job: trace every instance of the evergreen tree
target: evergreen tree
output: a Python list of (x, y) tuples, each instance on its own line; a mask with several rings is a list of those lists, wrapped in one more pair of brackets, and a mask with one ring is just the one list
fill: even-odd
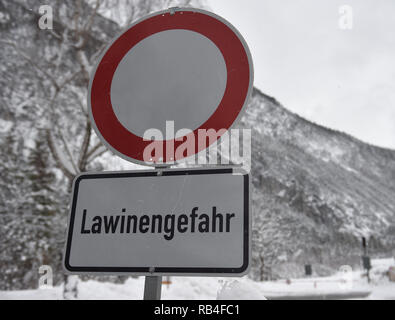
[(56, 178), (49, 162), (49, 151), (40, 132), (36, 135), (35, 144), (27, 156), (22, 153), (23, 147), (23, 141), (16, 141), (14, 132), (10, 131), (2, 143), (3, 157), (0, 166), (1, 187), (2, 191), (0, 214), (0, 236), (2, 240), (0, 247), (0, 259), (3, 270), (3, 276), (0, 280), (0, 289), (10, 289), (37, 288), (39, 275), (38, 268), (44, 264), (50, 265), (54, 270), (54, 275), (61, 274), (61, 268), (60, 261), (62, 244), (58, 237), (63, 237), (62, 221), (59, 217), (57, 197), (55, 188)]
[(31, 205), (33, 215), (52, 216), (56, 213), (56, 194), (54, 190), (54, 185), (56, 181), (56, 177), (49, 165), (49, 150), (44, 135), (40, 130), (35, 141), (35, 147), (30, 151), (26, 173), (29, 183), (29, 201)]
[(26, 202), (26, 178), (21, 170), (26, 164), (24, 157), (17, 156), (21, 148), (21, 142), (15, 134), (15, 126), (2, 137), (1, 148), (2, 151), (0, 165), (0, 238), (2, 239), (0, 243), (0, 259), (2, 267), (2, 277), (0, 277), (0, 289), (17, 289), (22, 288), (21, 281), (17, 279), (23, 279), (25, 273), (26, 242), (25, 233), (22, 216), (23, 207)]

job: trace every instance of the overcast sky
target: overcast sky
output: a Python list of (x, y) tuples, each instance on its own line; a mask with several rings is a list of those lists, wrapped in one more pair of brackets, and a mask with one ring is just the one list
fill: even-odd
[[(395, 0), (349, 0), (345, 1), (327, 0), (206, 0), (213, 11), (222, 16), (234, 25), (246, 39), (252, 53), (255, 70), (255, 86), (278, 100), (287, 108), (303, 116), (320, 124), (349, 133), (364, 141), (386, 147), (395, 148)], [(350, 5), (353, 10), (353, 28), (345, 31), (339, 27), (340, 12), (338, 8), (343, 5)]]

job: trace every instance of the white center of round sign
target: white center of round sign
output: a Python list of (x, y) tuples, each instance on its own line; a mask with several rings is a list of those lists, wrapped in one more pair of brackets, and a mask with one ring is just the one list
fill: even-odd
[(132, 48), (123, 58), (115, 71), (111, 85), (111, 101), (115, 115), (121, 124), (128, 130), (138, 136), (143, 137), (145, 131), (152, 128), (159, 129), (165, 136), (166, 121), (174, 121), (174, 131), (184, 128), (194, 130), (200, 127), (215, 111), (223, 97), (227, 83), (227, 68), (222, 54), (216, 45), (209, 39), (203, 35), (193, 31), (180, 29), (173, 29), (160, 32), (145, 38)]

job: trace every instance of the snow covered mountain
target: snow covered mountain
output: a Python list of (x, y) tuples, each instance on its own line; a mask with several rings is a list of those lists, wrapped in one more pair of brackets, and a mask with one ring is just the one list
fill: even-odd
[(395, 253), (395, 151), (381, 148), (366, 144), (344, 133), (331, 130), (308, 121), (289, 111), (272, 98), (255, 89), (249, 106), (241, 124), (244, 128), (252, 128), (252, 172), (254, 187), (254, 213), (255, 217), (254, 234), (254, 273), (256, 277), (259, 273), (262, 260), (258, 252), (262, 250), (267, 275), (299, 275), (303, 272), (302, 265), (311, 263), (318, 273), (326, 273), (328, 267), (338, 267), (343, 264), (360, 264), (362, 235), (368, 238), (370, 254)]
[[(360, 236), (370, 237), (369, 249), (372, 256), (395, 254), (395, 151), (368, 145), (346, 134), (328, 129), (310, 122), (287, 110), (274, 99), (255, 89), (249, 106), (238, 127), (252, 129), (253, 226), (253, 266), (251, 275), (256, 279), (295, 276), (303, 275), (303, 265), (309, 263), (318, 274), (325, 274), (343, 264), (359, 264), (361, 253)], [(23, 140), (24, 149), (15, 151), (17, 159), (27, 158), (34, 139), (38, 139), (37, 128), (46, 128), (45, 113), (53, 107), (54, 118), (62, 125), (66, 141), (70, 144), (71, 155), (83, 148), (86, 137), (82, 133), (91, 130), (84, 121), (87, 83), (85, 74), (91, 66), (98, 51), (119, 31), (119, 25), (101, 16), (94, 17), (83, 51), (79, 46), (79, 35), (74, 33), (73, 24), (67, 25), (67, 21), (89, 17), (93, 8), (85, 7), (79, 17), (73, 15), (75, 4), (74, 0), (60, 1), (52, 0), (47, 3), (62, 7), (54, 15), (54, 32), (39, 30), (36, 24), (39, 18), (36, 0), (17, 1), (0, 0), (0, 127), (0, 142), (5, 143), (5, 136), (13, 136), (16, 141)], [(7, 265), (0, 260), (0, 273), (7, 271), (13, 283), (6, 287), (0, 280), (0, 287), (7, 288), (24, 287), (14, 284), (19, 281), (30, 287), (24, 278), (25, 272), (7, 268), (13, 264), (25, 269), (34, 268), (25, 261), (30, 254), (34, 260), (37, 250), (24, 251), (25, 262), (14, 261), (20, 254), (8, 259)], [(58, 166), (55, 171), (58, 178), (54, 188), (63, 195), (59, 200), (63, 211), (67, 197), (67, 181)], [(106, 168), (108, 154), (85, 166), (87, 170)], [(50, 82), (60, 74), (57, 86), (69, 80), (68, 85), (58, 96)], [(50, 256), (35, 263), (60, 264), (59, 251)], [(15, 214), (3, 200), (0, 204), (0, 214)], [(3, 148), (0, 152), (0, 159), (5, 165), (10, 152)], [(4, 224), (4, 235), (0, 225), (0, 236), (8, 235), (12, 227)], [(3, 172), (4, 181), (14, 181), (11, 172)], [(15, 245), (13, 238), (7, 240), (7, 251)], [(59, 35), (66, 38), (65, 47), (61, 50)], [(158, 1), (149, 1), (156, 5), (148, 10), (160, 9)], [(46, 165), (55, 167), (57, 159), (51, 159)], [(55, 107), (47, 102), (57, 97)], [(2, 189), (5, 184), (0, 180), (0, 192), (5, 194)], [(97, 143), (97, 139), (92, 132), (91, 141)], [(23, 206), (26, 213), (29, 202)], [(63, 218), (59, 222), (65, 228)], [(70, 173), (74, 168), (66, 168)], [(45, 242), (45, 248), (51, 245)]]

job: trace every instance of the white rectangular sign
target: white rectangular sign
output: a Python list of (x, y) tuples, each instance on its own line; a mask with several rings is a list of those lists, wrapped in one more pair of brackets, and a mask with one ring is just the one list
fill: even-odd
[(250, 258), (250, 231), (251, 227), (250, 208), (250, 176), (238, 169), (222, 168), (221, 169), (155, 170), (81, 174), (74, 181), (72, 202), (64, 261), (64, 267), (68, 273), (130, 274), (149, 275), (228, 275), (232, 276), (245, 274), (248, 270)]

